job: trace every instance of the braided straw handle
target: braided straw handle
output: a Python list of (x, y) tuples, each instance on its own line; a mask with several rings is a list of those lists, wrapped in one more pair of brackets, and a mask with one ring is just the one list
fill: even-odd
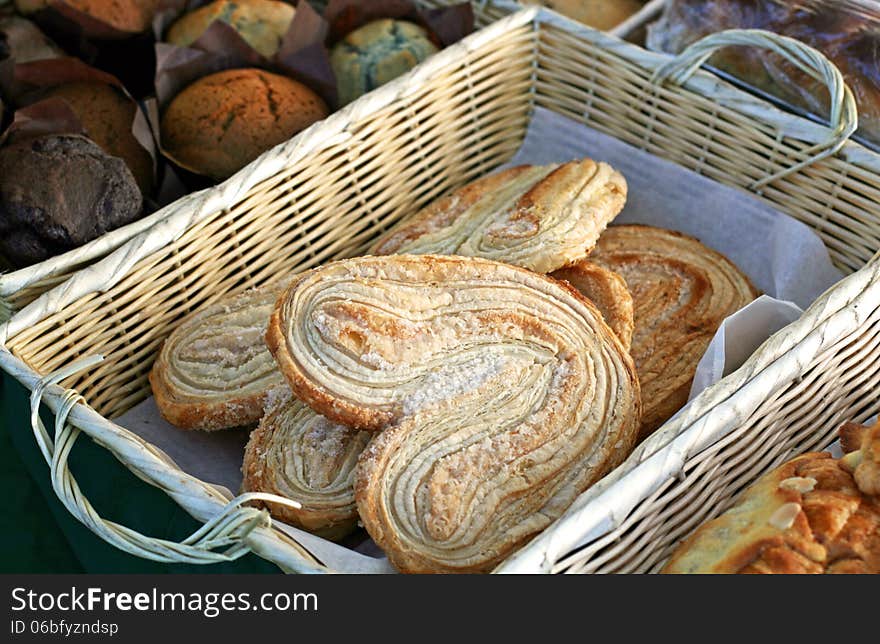
[(796, 172), (837, 152), (858, 128), (858, 114), (854, 96), (837, 67), (820, 52), (795, 39), (764, 30), (748, 29), (735, 29), (709, 35), (690, 45), (673, 59), (656, 70), (651, 81), (659, 84), (667, 80), (681, 86), (717, 51), (728, 46), (745, 46), (765, 49), (777, 54), (811, 77), (827, 86), (830, 94), (830, 126), (827, 140), (804, 151), (808, 158), (790, 167), (755, 182), (750, 188), (755, 190), (780, 178)]
[(114, 522), (102, 518), (81, 491), (68, 466), (68, 457), (81, 430), (67, 423), (68, 415), (76, 404), (85, 402), (76, 391), (68, 390), (56, 415), (53, 441), (39, 417), (39, 408), (46, 388), (101, 361), (102, 357), (91, 357), (79, 361), (41, 379), (30, 395), (31, 424), (37, 443), (51, 471), (52, 486), (58, 497), (71, 514), (107, 542), (128, 553), (143, 558), (166, 563), (206, 564), (234, 560), (250, 552), (247, 537), (257, 527), (270, 527), (271, 519), (266, 511), (245, 505), (252, 501), (268, 501), (299, 508), (298, 502), (271, 494), (251, 493), (241, 495), (233, 499), (213, 518), (186, 539), (179, 543), (147, 536)]

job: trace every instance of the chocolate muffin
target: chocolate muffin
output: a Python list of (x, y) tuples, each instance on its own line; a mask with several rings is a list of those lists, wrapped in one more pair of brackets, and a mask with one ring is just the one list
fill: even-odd
[(337, 82), (337, 88), (340, 105), (344, 105), (407, 72), (429, 56), (438, 51), (425, 29), (418, 25), (401, 20), (381, 19), (367, 24), (350, 33), (342, 40), (334, 45), (331, 51), (330, 60)]
[(290, 4), (273, 0), (216, 0), (182, 16), (172, 24), (166, 35), (166, 42), (180, 46), (188, 46), (197, 40), (214, 21), (221, 21), (232, 27), (248, 44), (265, 57), (272, 57), (277, 53), (293, 19), (295, 10)]
[(248, 68), (223, 71), (202, 78), (187, 87), (170, 102), (161, 118), (161, 138), (164, 151), (174, 161), (187, 170), (219, 180), (229, 177), (265, 151), (285, 141), (327, 115), (327, 107), (320, 97), (304, 85), (289, 78), (258, 69)]
[[(66, 4), (80, 12), (120, 31), (131, 34), (142, 33), (149, 29), (161, 0), (65, 0)], [(34, 13), (51, 5), (50, 0), (14, 0), (15, 5), (19, 12), (25, 15)]]
[(16, 268), (28, 266), (77, 247), (111, 230), (138, 219), (142, 210), (142, 197), (132, 174), (121, 159), (106, 154), (96, 143), (81, 135), (49, 135), (6, 146), (0, 149), (0, 254)]
[(82, 124), (86, 134), (100, 146), (108, 154), (122, 158), (133, 174), (142, 192), (148, 196), (153, 188), (154, 173), (152, 156), (140, 144), (132, 133), (132, 125), (137, 107), (136, 103), (117, 88), (107, 84), (91, 82), (75, 82), (53, 88), (45, 94), (43, 98), (59, 98), (67, 102)]

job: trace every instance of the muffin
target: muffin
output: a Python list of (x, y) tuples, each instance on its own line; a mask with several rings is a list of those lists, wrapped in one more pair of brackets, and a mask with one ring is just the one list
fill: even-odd
[(363, 95), (405, 73), (430, 56), (438, 51), (424, 28), (410, 22), (388, 19), (383, 19), (368, 23), (352, 32), (333, 46), (330, 56), (331, 66), (336, 77), (338, 96), (340, 105), (348, 104)]
[(285, 141), (328, 114), (327, 107), (321, 98), (306, 86), (289, 78), (254, 68), (229, 70), (209, 75), (188, 86), (173, 99), (165, 110), (161, 120), (161, 138), (164, 151), (174, 161), (187, 170), (218, 180), (226, 179), (265, 151)]
[(645, 4), (639, 0), (529, 0), (525, 4), (539, 4), (596, 29), (603, 30), (611, 30), (639, 11)]
[(166, 41), (177, 46), (188, 46), (197, 40), (215, 20), (221, 21), (232, 27), (248, 44), (265, 57), (272, 57), (277, 53), (294, 17), (295, 9), (289, 4), (273, 0), (217, 0), (184, 15), (171, 25), (166, 35)]
[(123, 159), (135, 178), (143, 194), (150, 194), (153, 186), (153, 160), (148, 151), (142, 147), (132, 133), (132, 125), (137, 107), (135, 102), (113, 86), (94, 82), (75, 82), (53, 88), (44, 95), (45, 98), (59, 98), (67, 102), (82, 124), (86, 134), (102, 148), (106, 153)]
[(132, 174), (121, 159), (106, 154), (96, 143), (81, 135), (47, 135), (0, 148), (0, 254), (15, 268), (31, 265), (77, 247), (111, 230), (138, 219), (142, 211), (142, 197)]
[(0, 60), (8, 58), (17, 63), (25, 63), (33, 61), (66, 56), (65, 52), (53, 42), (30, 20), (13, 15), (0, 16)]
[[(144, 32), (150, 28), (154, 16), (161, 0), (65, 0), (65, 4), (95, 19), (120, 31), (133, 34)], [(19, 12), (25, 15), (31, 14), (50, 6), (51, 2), (47, 0), (14, 0), (15, 5)]]

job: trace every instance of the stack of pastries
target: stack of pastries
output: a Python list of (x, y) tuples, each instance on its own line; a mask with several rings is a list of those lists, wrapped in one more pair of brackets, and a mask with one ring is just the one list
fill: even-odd
[(622, 175), (605, 163), (584, 159), (559, 164), (515, 167), (484, 177), (433, 203), (377, 240), (366, 256), (338, 261), (218, 302), (184, 320), (167, 339), (149, 376), (158, 406), (166, 420), (182, 428), (214, 430), (258, 424), (245, 450), (243, 491), (264, 491), (300, 501), (299, 509), (267, 503), (274, 517), (326, 538), (341, 539), (361, 524), (398, 570), (405, 572), (488, 572), (562, 514), (578, 495), (627, 458), (634, 446), (684, 404), (696, 364), (722, 319), (758, 295), (748, 279), (728, 260), (688, 236), (645, 226), (609, 226), (626, 202), (627, 186)]

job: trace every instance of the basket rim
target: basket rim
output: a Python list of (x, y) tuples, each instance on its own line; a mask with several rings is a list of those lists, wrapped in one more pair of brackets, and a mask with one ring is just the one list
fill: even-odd
[[(710, 413), (722, 414), (724, 428), (747, 416), (768, 393), (765, 379), (781, 387), (793, 368), (799, 365), (795, 350), (803, 343), (804, 354), (816, 345), (817, 325), (825, 325), (818, 341), (825, 344), (834, 337), (831, 320), (838, 320), (841, 331), (846, 320), (859, 324), (858, 311), (848, 315), (844, 309), (859, 298), (880, 297), (880, 262), (873, 261), (836, 285), (814, 303), (802, 317), (769, 339), (741, 368), (700, 395), (687, 409), (635, 452), (620, 468), (587, 491), (565, 515), (499, 567), (501, 572), (547, 571), (548, 554), (583, 537), (583, 509), (599, 507), (605, 511), (593, 524), (611, 529), (616, 519), (607, 504), (610, 487), (626, 475), (627, 491), (650, 476), (663, 476), (677, 471), (677, 458), (704, 443)], [(0, 366), (30, 390), (41, 380), (39, 375), (5, 346), (10, 337), (90, 293), (108, 289), (139, 260), (178, 238), (195, 220), (226, 206), (222, 200), (243, 196), (256, 183), (273, 175), (280, 165), (294, 162), (326, 144), (347, 139), (349, 125), (414, 91), (437, 70), (457, 63), (460, 53), (473, 51), (490, 43), (498, 34), (529, 24), (558, 26), (575, 35), (583, 35), (618, 52), (645, 51), (541, 8), (530, 8), (498, 21), (440, 53), (413, 71), (358, 101), (259, 158), (250, 167), (219, 186), (181, 199), (173, 213), (149, 230), (139, 234), (103, 260), (80, 271), (0, 325)], [(221, 509), (227, 499), (215, 488), (181, 471), (150, 444), (81, 403), (74, 406), (69, 419), (116, 455), (125, 465), (161, 487), (194, 517), (205, 521)], [(256, 553), (291, 570), (320, 571), (298, 557), (292, 547), (284, 545), (278, 529), (259, 528), (248, 540)], [(722, 84), (709, 73), (700, 71), (684, 87), (701, 94), (706, 87), (716, 88)], [(55, 411), (66, 390), (59, 386), (48, 387), (45, 401)], [(808, 121), (802, 132), (820, 137), (826, 129)], [(651, 64), (667, 63), (669, 56), (647, 52)], [(722, 87), (725, 96), (745, 95), (740, 89)], [(577, 536), (571, 532), (576, 523), (582, 528)], [(880, 156), (872, 152), (874, 162), (880, 166)], [(804, 120), (781, 112), (789, 120)], [(739, 391), (749, 384), (748, 392)]]
[[(482, 34), (492, 34), (530, 22), (558, 27), (652, 72), (673, 59), (672, 55), (651, 51), (622, 39), (626, 34), (626, 23), (607, 33), (592, 28), (541, 6), (533, 6), (521, 9), (471, 34), (458, 43), (439, 52), (408, 73), (311, 126), (288, 141), (273, 148), (221, 184), (186, 195), (146, 217), (110, 232), (87, 244), (32, 266), (0, 274), (0, 298), (8, 297), (42, 280), (55, 277), (71, 266), (88, 262), (120, 248), (186, 208), (197, 209), (209, 197), (222, 194), (221, 201), (243, 194), (251, 187), (272, 176), (270, 160), (296, 154), (297, 145), (303, 146), (302, 153), (313, 148), (324, 131), (334, 127), (341, 132), (345, 130), (345, 124), (365, 113), (380, 109), (419, 84), (419, 80), (430, 77), (432, 71), (454, 61), (458, 53), (480, 45), (484, 40)], [(685, 88), (771, 126), (787, 137), (813, 143), (820, 142), (828, 130), (824, 125), (781, 109), (759, 96), (751, 94), (706, 70), (700, 70), (684, 84)], [(880, 173), (880, 154), (850, 139), (836, 155), (842, 160)], [(494, 0), (495, 5), (514, 10), (522, 6), (513, 0)], [(665, 0), (651, 0), (640, 13), (659, 10)], [(491, 4), (492, 0), (484, 0), (483, 5)]]

